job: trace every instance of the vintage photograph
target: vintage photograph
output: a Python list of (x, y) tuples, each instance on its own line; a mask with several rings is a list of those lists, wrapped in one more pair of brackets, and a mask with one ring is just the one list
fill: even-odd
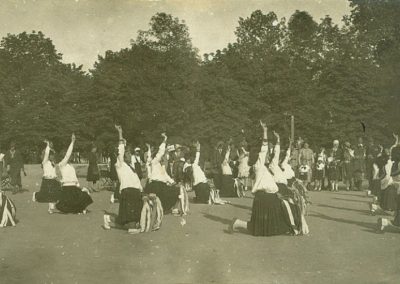
[(222, 283), (243, 284), (400, 283), (400, 0), (0, 0), (0, 284), (39, 284)]

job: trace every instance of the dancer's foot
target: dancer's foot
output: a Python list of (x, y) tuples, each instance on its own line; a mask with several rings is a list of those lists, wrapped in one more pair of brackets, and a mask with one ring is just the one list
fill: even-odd
[(110, 222), (111, 224), (110, 216), (106, 214), (103, 217), (103, 228), (107, 230), (110, 230), (111, 229)]
[(377, 231), (383, 233), (385, 228), (386, 227), (390, 224), (389, 223), (388, 219), (384, 218), (379, 218), (377, 222)]
[(228, 231), (230, 234), (234, 234), (233, 233), (235, 229), (235, 223), (236, 223), (238, 219), (237, 218), (233, 218), (231, 222), (228, 227)]

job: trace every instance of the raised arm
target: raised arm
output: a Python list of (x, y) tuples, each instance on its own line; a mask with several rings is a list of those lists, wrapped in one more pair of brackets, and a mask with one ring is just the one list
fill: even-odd
[(163, 137), (163, 141), (159, 147), (159, 149), (154, 159), (155, 161), (160, 162), (165, 153), (166, 149), (166, 147), (167, 137), (165, 133), (162, 133), (161, 136)]
[(395, 148), (399, 143), (399, 136), (397, 134), (393, 133), (393, 136), (395, 140), (394, 144), (390, 147), (390, 156), (391, 158), (393, 148)]
[(67, 164), (72, 154), (73, 150), (74, 144), (76, 140), (75, 134), (72, 134), (71, 138), (71, 142), (66, 153), (64, 158), (63, 159), (59, 164), (59, 165), (64, 166)]
[(258, 159), (257, 163), (261, 165), (263, 165), (265, 164), (266, 156), (267, 152), (268, 154), (268, 137), (267, 133), (268, 129), (266, 123), (260, 120), (260, 124), (263, 130), (263, 138), (262, 145), (260, 150)]
[(120, 165), (121, 164), (124, 162), (125, 146), (125, 141), (123, 137), (123, 133), (122, 128), (120, 125), (115, 125), (116, 130), (118, 131), (119, 141), (118, 152), (117, 161)]
[(44, 164), (48, 161), (49, 157), (50, 149), (50, 144), (48, 140), (43, 141), (46, 143), (46, 146), (43, 159), (42, 164)]
[(197, 165), (199, 164), (200, 156), (200, 151), (201, 147), (199, 141), (197, 141), (196, 144), (196, 154), (194, 162), (194, 164), (198, 164)]
[(280, 137), (278, 133), (274, 131), (274, 135), (276, 138), (276, 143), (274, 149), (274, 156), (272, 160), (272, 163), (276, 165), (280, 164), (279, 163), (280, 151)]
[(146, 144), (147, 149), (146, 154), (146, 163), (148, 166), (151, 162), (151, 145), (147, 143)]
[(287, 164), (289, 161), (291, 154), (292, 141), (290, 140), (289, 139), (289, 144), (288, 148), (286, 152), (286, 155), (283, 161), (282, 160), (282, 164)]

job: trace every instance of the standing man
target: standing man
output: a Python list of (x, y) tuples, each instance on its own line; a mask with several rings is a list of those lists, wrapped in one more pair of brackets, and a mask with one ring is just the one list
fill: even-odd
[(304, 185), (305, 185), (307, 189), (312, 180), (312, 170), (314, 166), (315, 159), (314, 156), (314, 152), (309, 148), (309, 144), (306, 142), (305, 142), (303, 147), (300, 151), (299, 156), (300, 165), (303, 166), (308, 166), (307, 178), (305, 181)]
[(8, 173), (10, 177), (10, 182), (13, 188), (13, 194), (22, 191), (21, 171), (22, 172), (23, 172), (26, 177), (26, 173), (24, 167), (23, 159), (21, 153), (16, 149), (16, 145), (15, 142), (11, 142), (10, 147), (10, 149), (6, 154), (4, 158), (5, 160), (5, 165)]

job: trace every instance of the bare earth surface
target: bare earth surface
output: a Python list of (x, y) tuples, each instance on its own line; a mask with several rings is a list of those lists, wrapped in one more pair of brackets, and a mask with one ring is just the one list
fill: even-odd
[(117, 212), (117, 204), (109, 204), (110, 191), (103, 191), (92, 195), (94, 202), (89, 208), (91, 212), (87, 215), (77, 215), (47, 214), (47, 204), (32, 203), (32, 191), (39, 191), (41, 175), (40, 166), (27, 166), (28, 177), (23, 179), (24, 188), (30, 191), (14, 195), (7, 192), (17, 206), (18, 226), (0, 229), (0, 283), (285, 283), (400, 283), (400, 234), (395, 232), (380, 234), (375, 233), (376, 217), (368, 214), (368, 199), (363, 192), (310, 192), (312, 204), (309, 209), (308, 221), (311, 232), (309, 236), (300, 236), (253, 237), (239, 232), (231, 235), (226, 232), (227, 225), (234, 216), (247, 220), (250, 216), (252, 198), (230, 199), (233, 205), (215, 206), (191, 204), (191, 212), (186, 218), (186, 224), (182, 226), (180, 217), (166, 216), (161, 231), (133, 236), (122, 230), (105, 231), (101, 228), (104, 209)]

